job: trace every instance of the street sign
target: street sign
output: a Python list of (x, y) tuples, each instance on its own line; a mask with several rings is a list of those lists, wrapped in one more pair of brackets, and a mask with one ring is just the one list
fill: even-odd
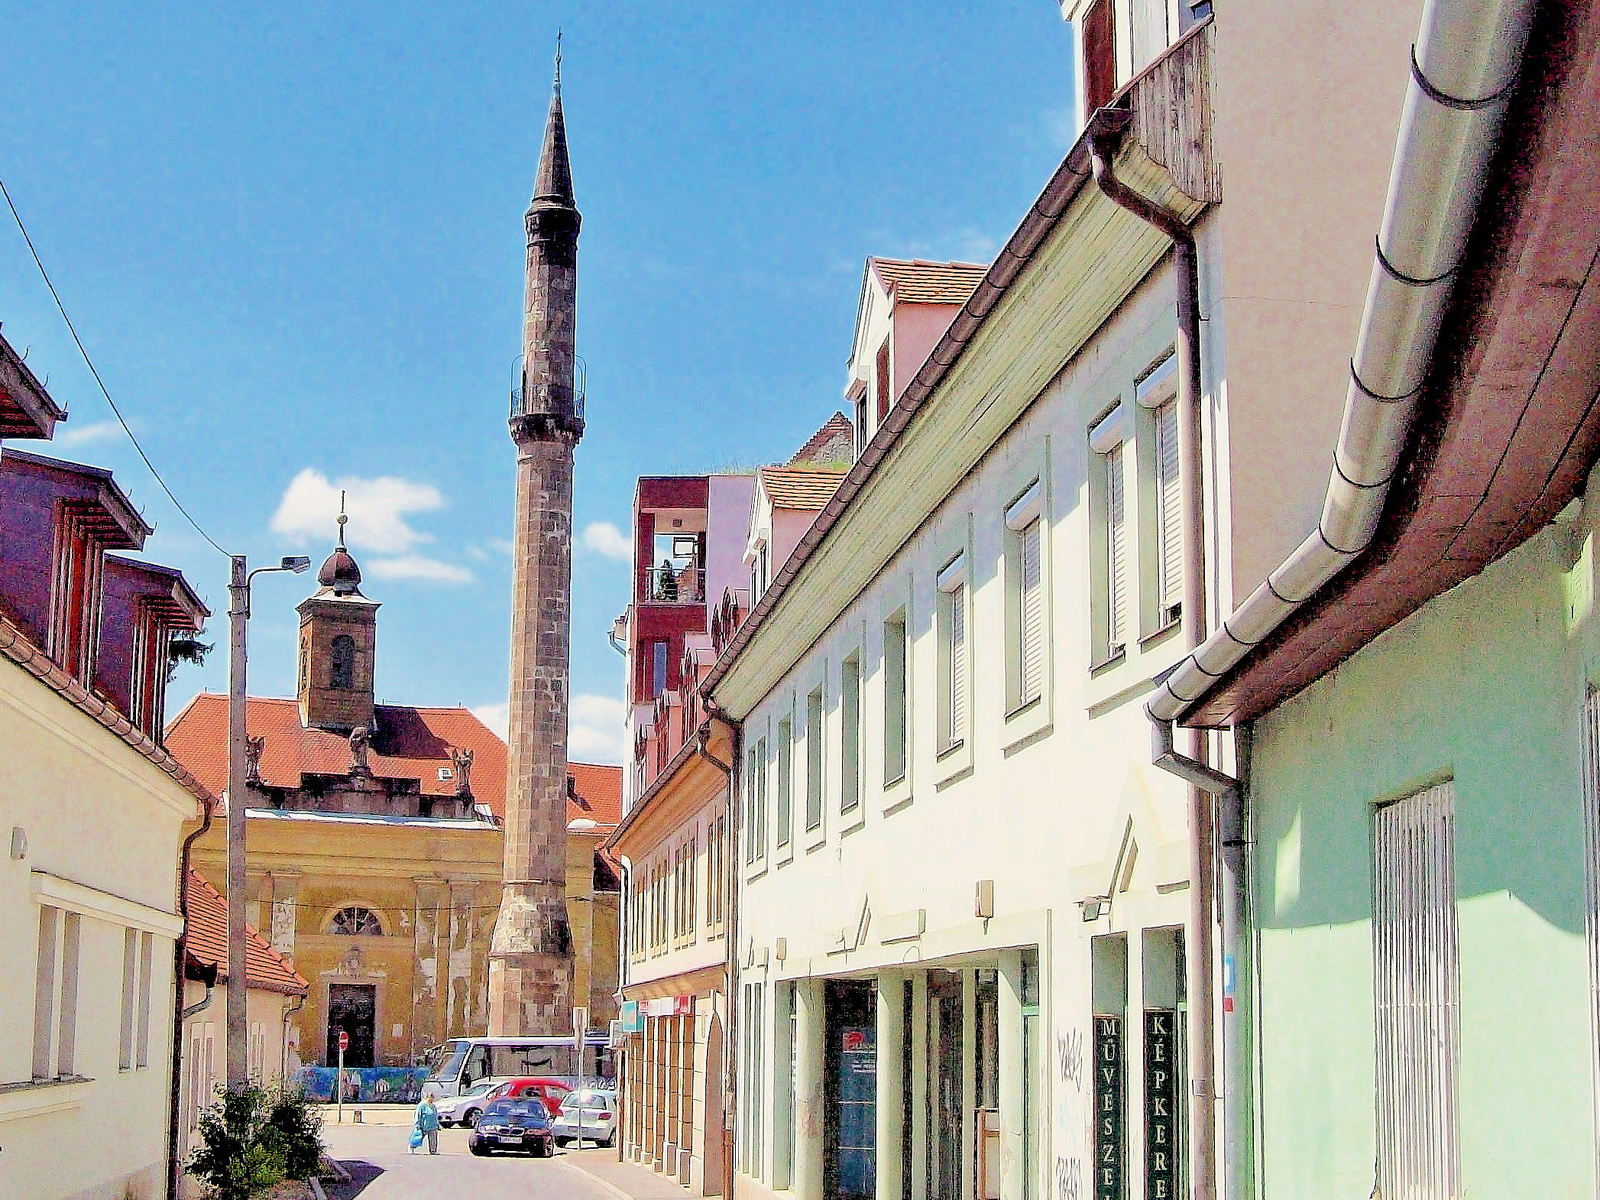
[(338, 1037), (338, 1048), (341, 1053), (347, 1051), (349, 1047), (349, 1036), (348, 1032), (344, 1030), (340, 1030)]

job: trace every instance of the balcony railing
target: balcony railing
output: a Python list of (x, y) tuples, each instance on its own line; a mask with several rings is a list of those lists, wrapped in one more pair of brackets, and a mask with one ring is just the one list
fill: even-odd
[(677, 568), (668, 563), (641, 571), (639, 583), (640, 602), (655, 604), (703, 604), (705, 600), (705, 573), (703, 568)]
[[(510, 393), (510, 418), (527, 415), (525, 403), (526, 391), (525, 356), (519, 355), (513, 363)], [(574, 369), (573, 405), (575, 414), (579, 422), (583, 422), (585, 414), (586, 386), (586, 362), (581, 356), (575, 356)]]

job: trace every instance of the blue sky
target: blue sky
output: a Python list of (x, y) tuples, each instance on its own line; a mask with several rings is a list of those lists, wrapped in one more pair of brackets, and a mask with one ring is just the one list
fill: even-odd
[[(543, 129), (555, 28), (565, 28), (564, 93), (582, 227), (578, 348), (588, 363), (588, 432), (578, 451), (573, 602), (573, 757), (619, 755), (621, 669), (604, 633), (627, 602), (628, 568), (607, 525), (626, 530), (635, 477), (782, 460), (839, 405), (863, 259), (869, 254), (986, 260), (1016, 225), (1071, 141), (1071, 42), (1053, 0), (893, 3), (636, 5), (558, 3), (215, 6), (0, 4), (9, 44), (0, 86), (0, 171), (102, 374), (173, 489), (218, 542), (261, 563), (287, 553), (327, 554), (337, 487), (353, 490), (351, 539), (379, 613), (379, 698), (415, 704), (503, 705), (506, 691), (513, 455), (505, 426), (508, 381), (519, 346), (525, 211)], [(169, 705), (226, 684), (225, 561), (184, 524), (114, 427), (7, 215), (0, 229), (0, 323), (71, 416), (55, 442), (13, 445), (108, 466), (157, 528), (149, 555), (181, 568), (214, 611), (212, 661), (178, 675)], [(295, 614), (307, 577), (258, 578), (252, 625), (251, 692), (291, 693)]]

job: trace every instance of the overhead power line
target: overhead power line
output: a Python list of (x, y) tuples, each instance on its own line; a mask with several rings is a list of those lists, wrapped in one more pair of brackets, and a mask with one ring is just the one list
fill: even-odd
[(140, 457), (158, 484), (182, 515), (204, 540), (225, 557), (229, 553), (215, 540), (205, 530), (178, 499), (172, 489), (166, 482), (133, 432), (108, 390), (76, 330), (27, 230), (24, 222), (4, 183), (0, 179), (0, 190), (41, 274), (83, 359), (116, 418)]

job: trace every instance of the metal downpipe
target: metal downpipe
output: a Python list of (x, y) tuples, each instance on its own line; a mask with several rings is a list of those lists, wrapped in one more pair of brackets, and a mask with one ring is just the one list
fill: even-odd
[(738, 1001), (738, 963), (737, 880), (740, 870), (738, 854), (741, 799), (738, 794), (739, 773), (737, 766), (742, 756), (742, 725), (726, 716), (710, 697), (704, 697), (710, 718), (721, 721), (729, 730), (732, 763), (724, 763), (708, 752), (705, 726), (696, 732), (696, 753), (722, 771), (727, 779), (728, 813), (728, 844), (724, 849), (726, 872), (724, 921), (726, 1005), (727, 1018), (723, 1026), (723, 1063), (724, 1075), (723, 1128), (720, 1133), (723, 1163), (723, 1196), (734, 1196), (734, 1133), (736, 1123), (730, 1120), (736, 1103), (739, 1068), (737, 1051)]
[[(178, 1200), (181, 1165), (178, 1155), (184, 1021), (190, 1014), (185, 1011), (188, 898), (186, 885), (190, 862), (192, 843), (211, 829), (215, 808), (215, 801), (203, 801), (202, 825), (184, 839), (181, 848), (178, 872), (178, 908), (184, 926), (174, 946), (175, 982), (174, 1018), (168, 1103), (168, 1165), (166, 1185), (167, 1200)], [(208, 986), (204, 1003), (209, 1003), (213, 991)]]
[[(1090, 133), (1089, 144), (1094, 180), (1106, 198), (1171, 238), (1176, 299), (1177, 414), (1184, 546), (1183, 621), (1190, 650), (1204, 643), (1208, 626), (1205, 578), (1198, 250), (1191, 231), (1181, 219), (1125, 186), (1115, 175), (1114, 157), (1124, 131), (1096, 129)], [(1216, 900), (1215, 805), (1211, 791), (1191, 783), (1189, 800), (1191, 908), (1189, 992), (1192, 1034), (1189, 1059), (1192, 1141), (1191, 1159), (1194, 1200), (1214, 1200), (1217, 1193), (1216, 1048)], [(1209, 744), (1205, 730), (1189, 730), (1188, 760), (1202, 766), (1209, 761)]]

